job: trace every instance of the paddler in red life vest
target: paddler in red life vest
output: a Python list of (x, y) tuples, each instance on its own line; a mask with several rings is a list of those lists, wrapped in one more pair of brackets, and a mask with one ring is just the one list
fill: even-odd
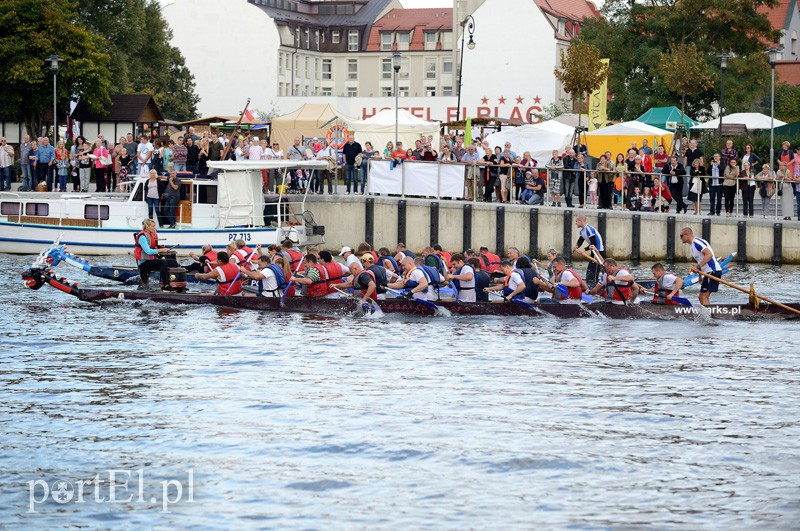
[(608, 302), (621, 302), (623, 303), (634, 300), (636, 294), (633, 289), (634, 285), (634, 277), (623, 267), (619, 266), (615, 260), (611, 258), (607, 258), (603, 261), (603, 265), (607, 273), (601, 274), (597, 284), (588, 293), (595, 295), (599, 294)]
[(238, 266), (230, 261), (228, 253), (224, 251), (217, 254), (217, 265), (213, 270), (208, 273), (195, 273), (195, 278), (206, 280), (216, 280), (217, 284), (216, 294), (226, 296), (240, 295), (242, 291), (242, 283), (243, 277)]
[(447, 270), (449, 271), (453, 269), (452, 258), (451, 254), (443, 250), (442, 246), (438, 244), (434, 244), (432, 247), (435, 254), (437, 254), (442, 260)]
[(557, 286), (562, 285), (566, 287), (568, 292), (567, 299), (580, 301), (584, 292), (588, 291), (588, 287), (577, 272), (567, 268), (565, 259), (561, 256), (557, 256), (552, 262), (554, 274), (551, 284), (544, 282), (537, 279), (536, 284), (543, 290), (553, 294), (553, 299), (558, 300), (564, 300), (564, 297), (558, 291)]
[(499, 256), (489, 252), (488, 247), (480, 247), (480, 256), (482, 269), (494, 277), (503, 276), (500, 271), (500, 265), (501, 261)]
[(290, 278), (290, 282), (296, 282), (305, 288), (305, 296), (311, 298), (319, 298), (327, 296), (329, 294), (327, 270), (318, 262), (317, 256), (308, 253), (303, 259), (304, 275), (295, 274)]
[(656, 263), (650, 268), (656, 280), (652, 304), (678, 305), (671, 299), (675, 296), (680, 296), (680, 291), (683, 286), (683, 280), (672, 273), (665, 270), (664, 266), (660, 263)]
[(202, 247), (201, 256), (197, 256), (194, 252), (190, 252), (189, 255), (195, 262), (187, 266), (186, 267), (187, 273), (202, 272), (208, 272), (216, 266), (217, 254), (209, 243)]
[(152, 219), (145, 219), (142, 223), (143, 229), (135, 235), (134, 244), (135, 242), (134, 257), (136, 259), (141, 281), (139, 289), (149, 291), (149, 276), (152, 271), (159, 271), (162, 291), (168, 283), (169, 274), (168, 273), (169, 264), (166, 259), (159, 257), (170, 250), (158, 246), (158, 236), (156, 228), (156, 222)]
[(284, 256), (289, 259), (290, 267), (293, 272), (297, 270), (298, 264), (300, 268), (299, 271), (303, 271), (303, 253), (295, 246), (295, 242), (289, 238), (286, 238), (282, 244)]
[(249, 247), (243, 239), (237, 239), (235, 242), (236, 246), (236, 250), (234, 253), (237, 259), (236, 263), (240, 266), (245, 266), (246, 263), (251, 271), (256, 270), (256, 265), (259, 255)]

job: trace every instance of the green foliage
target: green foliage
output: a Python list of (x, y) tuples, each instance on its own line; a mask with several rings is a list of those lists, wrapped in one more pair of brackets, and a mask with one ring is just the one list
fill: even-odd
[(97, 32), (106, 37), (106, 49), (113, 59), (111, 66), (114, 81), (111, 90), (117, 93), (145, 93), (152, 94), (161, 111), (168, 118), (183, 121), (198, 117), (196, 108), (199, 98), (195, 92), (194, 77), (186, 66), (181, 51), (170, 45), (171, 32), (161, 13), (159, 2), (151, 0), (81, 0), (80, 15)]
[(557, 102), (553, 102), (545, 106), (540, 114), (535, 115), (543, 121), (550, 120), (567, 113), (572, 113), (572, 106), (569, 100), (562, 99)]
[[(800, 87), (779, 82), (775, 87), (775, 117), (785, 122), (790, 123), (800, 120)], [(766, 99), (763, 114), (770, 115), (770, 100)], [(798, 145), (793, 143), (792, 145)]]
[(574, 101), (578, 101), (582, 103), (588, 94), (600, 88), (603, 82), (609, 75), (609, 65), (601, 62), (602, 57), (599, 50), (595, 46), (577, 40), (571, 44), (567, 52), (561, 51), (561, 67), (554, 69), (554, 75), (562, 84), (564, 91), (570, 94)]
[(104, 44), (102, 38), (86, 29), (80, 22), (73, 3), (68, 0), (3, 0), (0, 12), (0, 96), (6, 112), (12, 114), (21, 113), (28, 130), (37, 134), (42, 130), (45, 112), (52, 108), (53, 89), (51, 69), (45, 59), (53, 53), (64, 59), (58, 73), (57, 97), (59, 109), (65, 109), (71, 100), (79, 98), (86, 102), (91, 109), (98, 112), (109, 102), (108, 93), (111, 81), (111, 74), (108, 67), (110, 58), (103, 50)]
[(685, 93), (685, 112), (699, 118), (711, 117), (713, 104), (718, 100), (720, 87), (718, 83), (706, 88), (682, 93), (666, 79), (660, 67), (662, 54), (672, 55), (683, 45), (693, 45), (705, 62), (707, 72), (716, 74), (716, 79), (720, 79), (720, 63), (717, 55), (723, 52), (735, 54), (726, 71), (725, 104), (726, 112), (752, 111), (762, 100), (764, 92), (769, 90), (769, 68), (764, 53), (764, 42), (775, 42), (779, 36), (772, 28), (766, 16), (756, 11), (761, 6), (774, 7), (777, 0), (706, 0), (695, 2), (676, 0), (606, 0), (603, 11), (605, 19), (585, 20), (580, 39), (599, 48), (603, 57), (610, 57), (612, 70), (609, 80), (609, 90), (614, 99), (609, 103), (609, 116), (614, 119), (633, 119), (651, 107), (677, 104)]

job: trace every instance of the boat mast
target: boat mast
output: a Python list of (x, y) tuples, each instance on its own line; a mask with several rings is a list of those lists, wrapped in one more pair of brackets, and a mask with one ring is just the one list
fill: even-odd
[(250, 98), (248, 98), (245, 106), (243, 110), (240, 114), (240, 117), (231, 135), (230, 141), (227, 144), (221, 156), (221, 160), (226, 160), (227, 155), (233, 143), (236, 136), (239, 131), (241, 124), (250, 102)]

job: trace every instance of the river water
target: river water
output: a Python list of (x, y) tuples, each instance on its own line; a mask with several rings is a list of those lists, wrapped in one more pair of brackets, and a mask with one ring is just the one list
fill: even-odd
[[(97, 528), (308, 529), (501, 529), (578, 527), (789, 528), (800, 522), (800, 380), (797, 321), (741, 323), (490, 318), (333, 317), (265, 314), (223, 309), (123, 302), (90, 306), (45, 286), (37, 293), (23, 289), (18, 273), (32, 258), (0, 256), (0, 317), (3, 351), (0, 361), (0, 529), (69, 527)], [(800, 300), (796, 268), (751, 267), (732, 271), (726, 278), (744, 283), (753, 277), (762, 292), (788, 302)], [(103, 283), (64, 265), (58, 268), (71, 279), (93, 284)], [(737, 293), (722, 287), (715, 300), (744, 300)]]

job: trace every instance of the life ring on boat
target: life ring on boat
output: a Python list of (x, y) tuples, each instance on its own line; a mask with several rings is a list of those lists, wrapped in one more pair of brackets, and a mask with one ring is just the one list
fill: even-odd
[(338, 126), (333, 126), (327, 131), (326, 135), (326, 139), (329, 145), (330, 146), (335, 148), (340, 149), (348, 142), (350, 134), (348, 130), (342, 127)]

